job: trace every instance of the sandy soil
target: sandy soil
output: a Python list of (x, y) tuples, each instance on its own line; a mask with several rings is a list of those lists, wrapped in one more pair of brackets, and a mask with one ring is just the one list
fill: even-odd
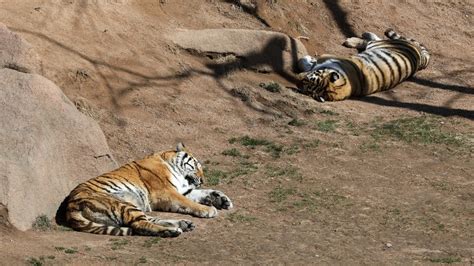
[[(0, 264), (133, 264), (137, 263), (190, 264), (230, 263), (235, 264), (377, 264), (474, 263), (474, 165), (473, 160), (474, 104), (474, 55), (472, 50), (474, 5), (471, 1), (291, 1), (260, 1), (257, 9), (236, 4), (232, 1), (182, 1), (78, 0), (30, 1), (0, 0), (0, 21), (27, 39), (36, 49), (42, 59), (42, 74), (60, 86), (81, 111), (99, 121), (118, 162), (123, 163), (156, 151), (172, 148), (182, 140), (208, 168), (208, 179), (233, 199), (236, 209), (221, 212), (217, 219), (188, 218), (197, 224), (196, 230), (174, 239), (157, 239), (142, 237), (121, 238), (86, 234), (58, 229), (22, 232), (0, 229)], [(287, 89), (296, 86), (284, 77), (240, 69), (219, 76), (205, 65), (218, 64), (225, 59), (194, 56), (172, 45), (164, 36), (178, 29), (224, 28), (268, 29), (310, 38), (305, 43), (310, 53), (349, 54), (355, 52), (340, 46), (345, 37), (368, 31), (380, 33), (390, 26), (424, 43), (432, 52), (432, 64), (413, 78), (388, 92), (342, 102), (321, 104)], [(267, 140), (267, 145), (251, 147), (228, 140), (245, 136)], [(276, 82), (282, 85), (281, 92), (273, 93), (265, 90), (258, 84)], [(157, 213), (164, 217), (184, 217), (176, 214)]]

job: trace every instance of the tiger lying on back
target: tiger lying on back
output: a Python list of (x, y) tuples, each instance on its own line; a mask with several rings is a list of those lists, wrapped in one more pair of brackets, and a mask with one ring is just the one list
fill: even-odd
[(143, 159), (129, 163), (113, 171), (91, 179), (77, 186), (70, 194), (66, 203), (66, 222), (75, 230), (89, 233), (113, 235), (146, 235), (166, 237), (175, 237), (186, 231), (194, 229), (192, 222), (185, 220), (162, 220), (144, 214), (153, 210), (167, 211), (194, 215), (198, 217), (211, 218), (217, 215), (217, 209), (232, 209), (232, 201), (220, 191), (208, 189), (196, 189), (203, 181), (203, 172), (201, 164), (189, 153), (185, 149), (181, 142), (175, 151), (168, 151), (151, 155)]
[(299, 60), (299, 66), (302, 72), (299, 76), (301, 83), (300, 89), (301, 93), (308, 95), (319, 101), (334, 101), (343, 100), (352, 96), (360, 96), (367, 95), (392, 88), (411, 76), (416, 72), (427, 67), (430, 56), (425, 46), (413, 40), (401, 36), (391, 29), (387, 29), (385, 33), (389, 40), (383, 40), (373, 33), (367, 32), (362, 34), (362, 38), (355, 37), (347, 39), (343, 45), (350, 48), (357, 48), (361, 53), (348, 57), (341, 57), (330, 55), (323, 55), (317, 58), (306, 56)]

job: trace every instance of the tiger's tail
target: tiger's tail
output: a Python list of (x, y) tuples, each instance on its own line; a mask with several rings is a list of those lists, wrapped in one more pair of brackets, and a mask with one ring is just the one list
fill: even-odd
[(118, 236), (128, 236), (132, 235), (132, 228), (128, 227), (123, 227), (107, 225), (94, 222), (90, 220), (83, 216), (82, 211), (72, 211), (68, 213), (68, 220), (69, 224), (73, 229), (78, 231), (91, 233), (98, 234)]
[(355, 48), (357, 49), (359, 53), (367, 49), (368, 44), (374, 41), (378, 41), (382, 39), (375, 34), (371, 32), (365, 32), (360, 36), (362, 37), (353, 37), (347, 38), (343, 44), (342, 45), (348, 48)]

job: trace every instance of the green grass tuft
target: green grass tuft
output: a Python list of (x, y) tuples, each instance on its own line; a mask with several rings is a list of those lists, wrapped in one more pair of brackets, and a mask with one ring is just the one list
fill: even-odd
[(440, 263), (449, 264), (454, 263), (461, 262), (461, 258), (457, 257), (453, 257), (449, 256), (451, 257), (434, 258), (430, 258), (429, 261), (435, 263)]
[(30, 265), (37, 266), (41, 266), (43, 265), (45, 261), (44, 262), (44, 258), (39, 258), (39, 259), (32, 257), (27, 259), (27, 263)]
[(257, 220), (257, 218), (252, 216), (242, 214), (235, 212), (236, 213), (232, 213), (227, 216), (227, 219), (233, 223), (248, 223)]
[(321, 143), (322, 142), (318, 139), (313, 139), (315, 140), (312, 140), (308, 142), (304, 142), (302, 145), (303, 148), (306, 149), (313, 149), (318, 147)]
[(380, 151), (381, 149), (379, 144), (374, 141), (367, 141), (363, 143), (358, 147), (364, 152), (373, 151)]
[(335, 116), (339, 115), (338, 113), (330, 110), (322, 110), (318, 113), (320, 113), (324, 115)]
[(239, 150), (235, 148), (230, 148), (232, 149), (224, 150), (222, 153), (222, 155), (234, 157), (242, 157), (242, 155)]
[(46, 263), (46, 259), (54, 260), (56, 256), (50, 255), (46, 256), (41, 256), (38, 258), (31, 257), (26, 260), (27, 264), (36, 266), (40, 266)]
[(388, 136), (395, 139), (409, 143), (438, 144), (442, 144), (456, 146), (458, 147), (463, 145), (465, 141), (454, 133), (443, 131), (441, 127), (442, 121), (433, 117), (425, 116), (418, 117), (415, 117), (398, 119), (384, 123), (376, 127), (371, 136), (378, 140)]
[(161, 238), (157, 237), (154, 237), (146, 239), (143, 245), (143, 247), (150, 248), (155, 244), (159, 243), (161, 240)]
[(238, 143), (242, 145), (253, 149), (254, 148), (258, 146), (262, 146), (265, 147), (265, 151), (269, 153), (270, 153), (271, 156), (275, 158), (279, 158), (281, 153), (282, 152), (284, 147), (282, 145), (274, 143), (271, 141), (265, 139), (253, 138), (248, 136), (244, 136), (242, 137), (229, 139), (229, 143), (234, 144), (234, 143)]
[(73, 254), (77, 252), (77, 248), (73, 247), (74, 248), (68, 248), (62, 247), (58, 246), (60, 247), (55, 247), (55, 250), (59, 251), (63, 251), (67, 254)]
[(306, 125), (306, 122), (305, 121), (294, 118), (293, 120), (292, 118), (292, 120), (288, 122), (288, 125), (296, 127), (300, 127)]
[(131, 240), (125, 239), (114, 238), (109, 240), (111, 243), (111, 249), (114, 250), (120, 249), (129, 244)]
[(270, 92), (275, 93), (277, 93), (281, 91), (282, 89), (281, 85), (278, 83), (274, 82), (270, 82), (268, 83), (260, 83), (259, 86)]
[(244, 146), (251, 147), (262, 146), (266, 146), (271, 144), (273, 143), (269, 141), (264, 139), (252, 138), (248, 136), (242, 136), (244, 137), (237, 138), (233, 138), (229, 139), (229, 143), (233, 144), (234, 143), (239, 143)]
[(278, 144), (270, 143), (272, 144), (266, 145), (265, 151), (269, 153), (270, 153), (273, 158), (279, 158), (281, 153), (283, 150), (283, 146)]
[(74, 248), (68, 248), (63, 251), (67, 254), (72, 254), (77, 253), (77, 250)]
[(291, 155), (296, 154), (300, 152), (300, 149), (298, 144), (294, 144), (289, 147), (284, 149), (284, 152), (289, 155)]
[(275, 202), (279, 203), (285, 201), (289, 196), (294, 194), (295, 192), (295, 190), (291, 188), (288, 188), (278, 187), (274, 189), (269, 193), (270, 200), (271, 202)]
[(318, 121), (316, 125), (316, 129), (322, 132), (334, 132), (336, 128), (337, 121), (336, 120), (332, 120), (328, 119), (329, 120), (319, 121)]
[(51, 230), (52, 226), (50, 219), (45, 215), (39, 215), (35, 220), (32, 226), (35, 230), (43, 231), (50, 230)]
[(298, 168), (293, 166), (287, 166), (283, 167), (267, 167), (266, 171), (266, 175), (270, 177), (277, 177), (281, 176), (286, 177), (300, 181), (304, 178), (303, 177), (298, 171)]
[(142, 258), (141, 256), (137, 262), (137, 264), (142, 264), (147, 263), (147, 261), (146, 257), (142, 256)]
[(258, 168), (254, 163), (244, 160), (243, 160), (239, 162), (239, 167), (238, 165), (235, 169), (234, 168), (230, 174), (231, 179), (232, 178), (248, 174), (255, 172)]
[(228, 174), (225, 172), (220, 170), (214, 169), (210, 169), (205, 168), (205, 181), (204, 179), (205, 184), (209, 185), (210, 186), (214, 186), (220, 184), (221, 180), (222, 180), (228, 177)]

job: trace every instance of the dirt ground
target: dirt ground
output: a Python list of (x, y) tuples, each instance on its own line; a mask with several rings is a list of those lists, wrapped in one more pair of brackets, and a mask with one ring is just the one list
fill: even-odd
[[(63, 228), (22, 232), (0, 228), (0, 265), (23, 264), (47, 265), (150, 264), (412, 264), (453, 263), (469, 265), (474, 263), (474, 55), (472, 47), (474, 32), (474, 3), (470, 1), (416, 1), (406, 0), (390, 1), (338, 0), (258, 1), (258, 9), (245, 1), (207, 1), (58, 0), (32, 1), (0, 0), (0, 21), (27, 39), (36, 49), (42, 59), (42, 74), (59, 85), (80, 110), (98, 121), (118, 162), (122, 164), (153, 152), (172, 148), (182, 140), (207, 167), (208, 184), (223, 191), (234, 200), (235, 209), (221, 212), (216, 219), (200, 219), (176, 214), (156, 213), (163, 217), (179, 217), (192, 220), (198, 228), (173, 239), (101, 236), (68, 231)], [(427, 69), (390, 91), (366, 97), (331, 103), (319, 103), (290, 89), (295, 86), (288, 78), (275, 74), (258, 73), (248, 69), (223, 70), (226, 75), (217, 75), (206, 66), (218, 64), (222, 58), (200, 57), (179, 49), (164, 37), (177, 29), (229, 28), (264, 29), (283, 32), (293, 37), (306, 36), (309, 40), (302, 40), (311, 54), (331, 53), (348, 55), (355, 52), (340, 45), (344, 38), (370, 31), (381, 34), (389, 26), (422, 42), (432, 52), (432, 63)], [(281, 84), (280, 92), (269, 92), (265, 88), (271, 81)]]

